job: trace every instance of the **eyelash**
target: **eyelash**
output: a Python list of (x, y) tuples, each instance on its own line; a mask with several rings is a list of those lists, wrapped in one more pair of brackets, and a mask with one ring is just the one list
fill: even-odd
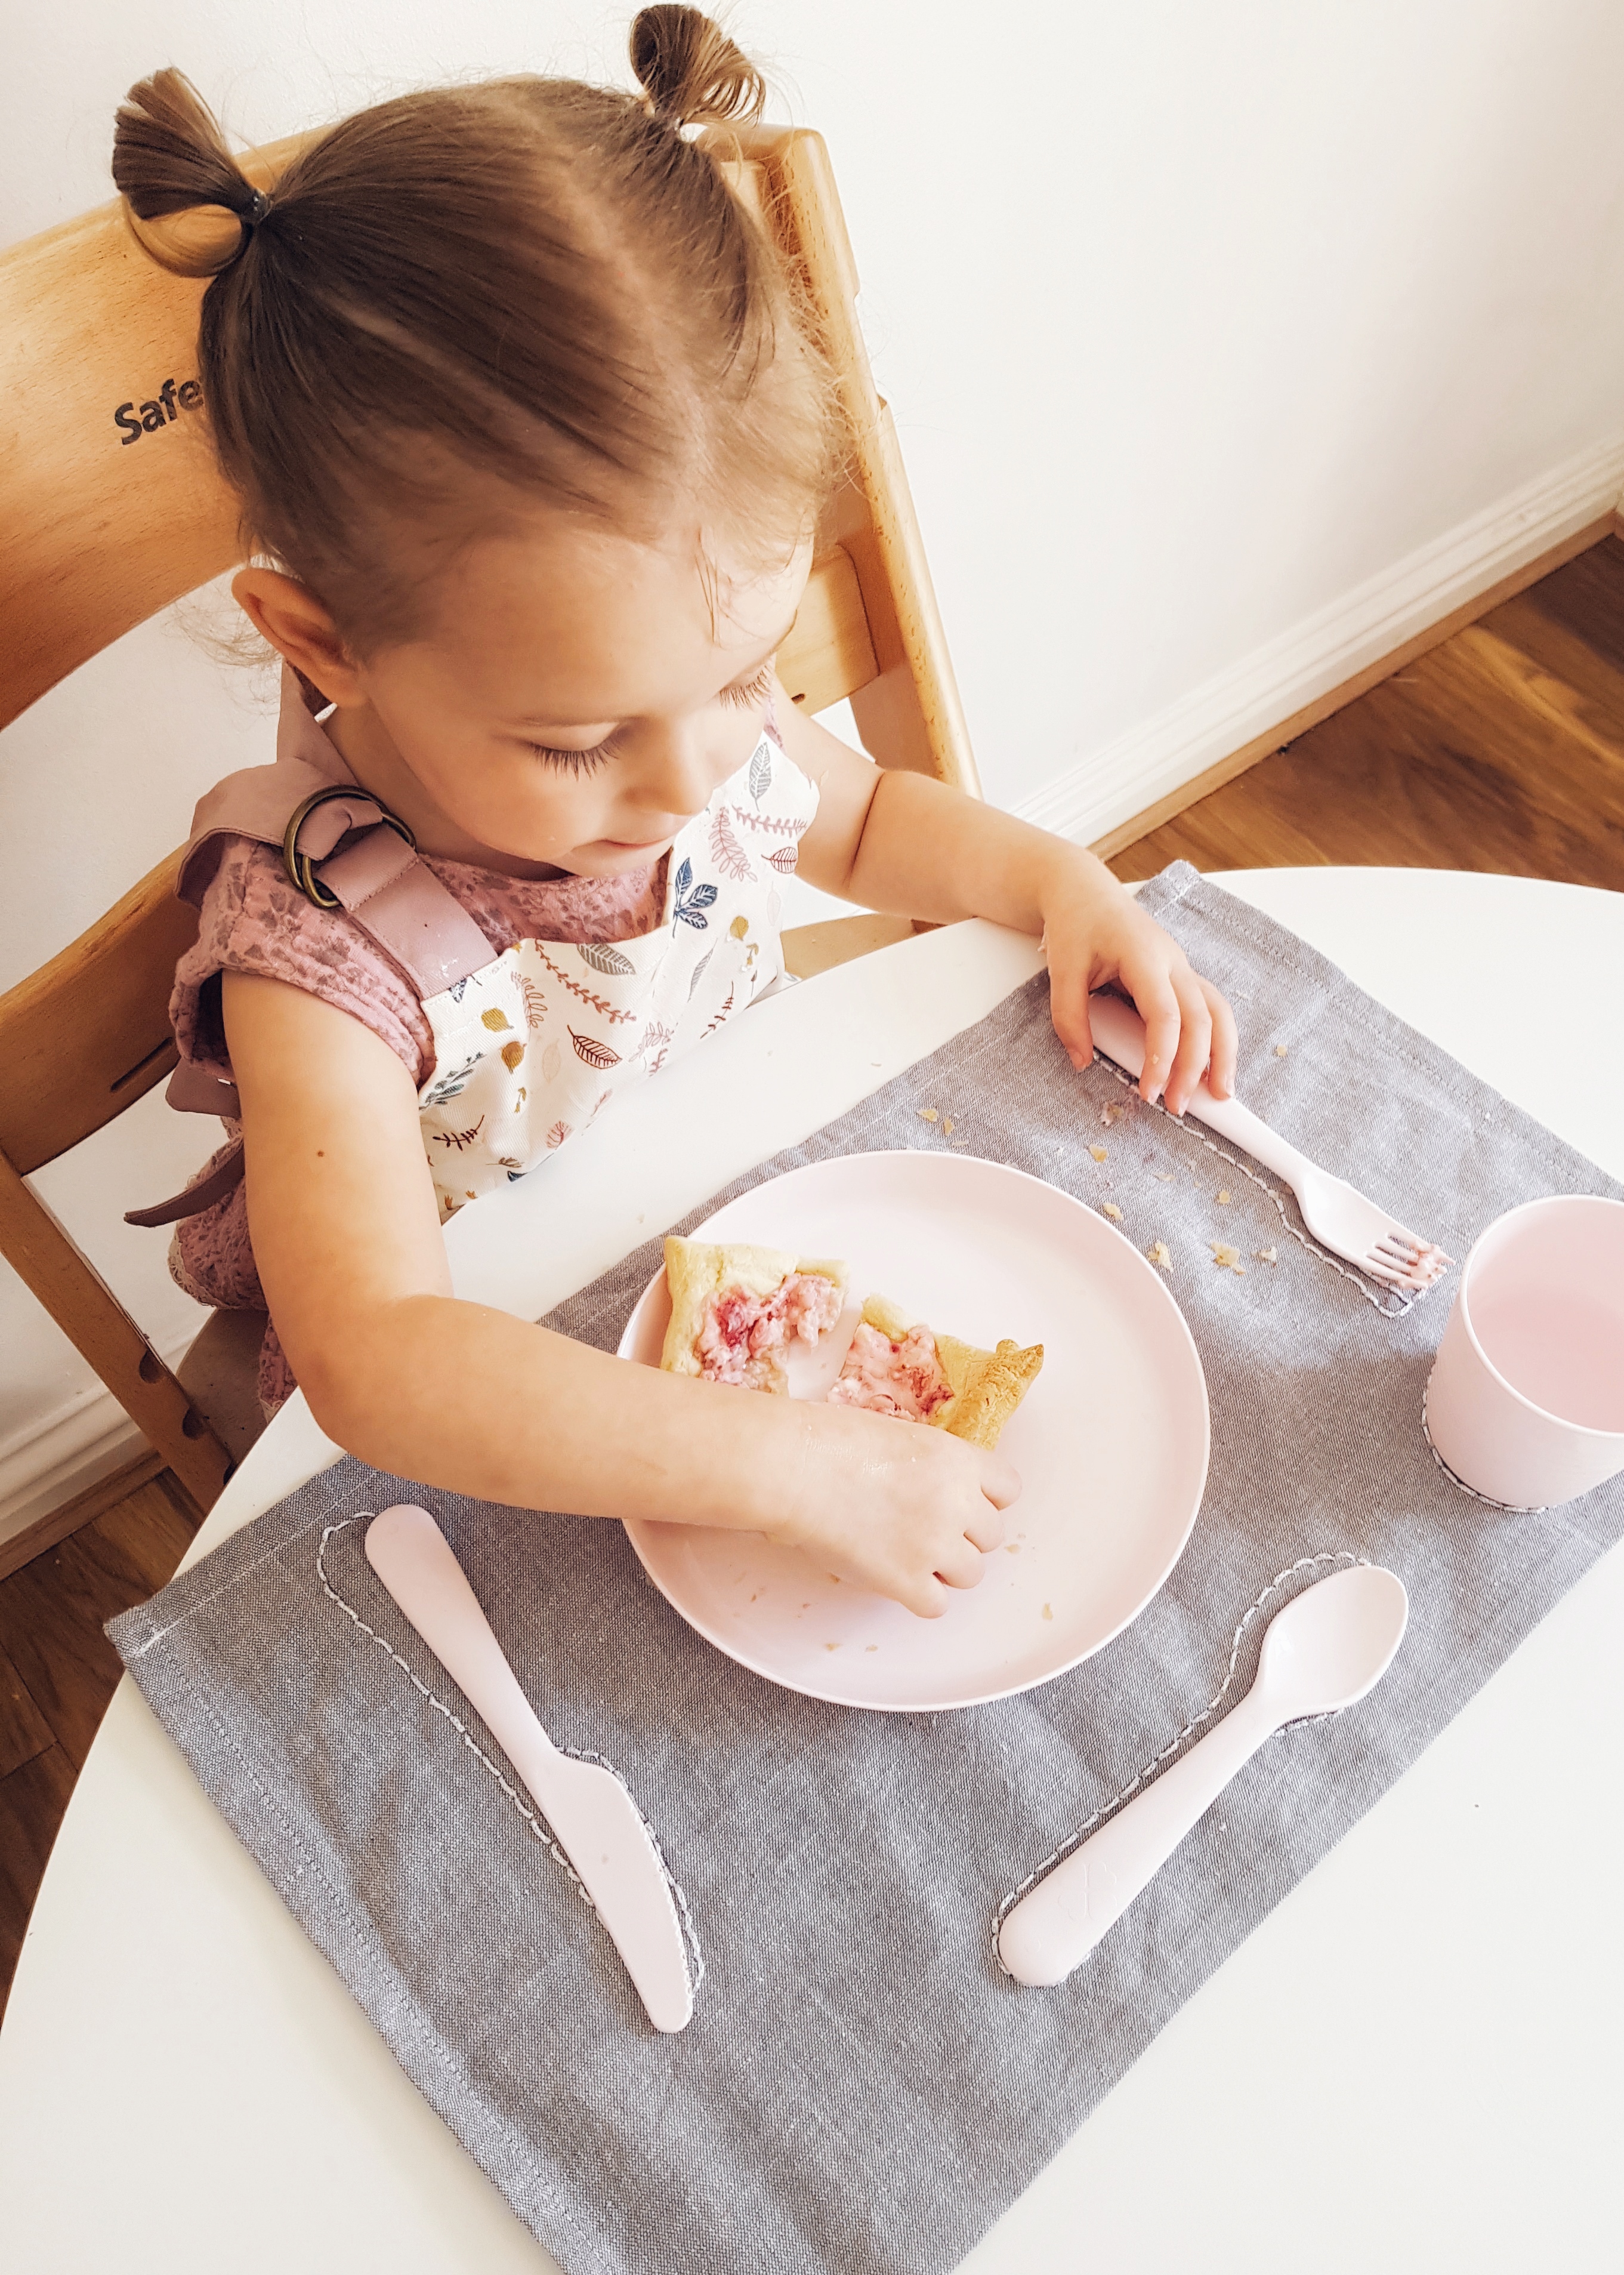
[(746, 682), (737, 683), (722, 691), (718, 699), (729, 707), (748, 708), (765, 702), (771, 692), (775, 660), (770, 657)]
[[(559, 771), (568, 771), (574, 778), (596, 772), (615, 755), (610, 740), (585, 751), (565, 751), (534, 743), (528, 747), (541, 762)], [(775, 659), (769, 659), (748, 680), (723, 689), (717, 699), (727, 707), (746, 709), (765, 702), (771, 690)]]

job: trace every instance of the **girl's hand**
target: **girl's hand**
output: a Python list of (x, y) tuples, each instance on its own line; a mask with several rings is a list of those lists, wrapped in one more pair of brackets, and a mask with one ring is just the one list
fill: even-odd
[(798, 712), (786, 696), (777, 712), (788, 753), (820, 784), (818, 818), (800, 842), (800, 871), (809, 882), (866, 907), (946, 924), (975, 915), (1046, 938), (1055, 1030), (1078, 1068), (1091, 1062), (1089, 992), (1113, 981), (1130, 994), (1147, 1024), (1147, 1054), (1140, 1087), (1147, 1102), (1163, 1094), (1173, 1113), (1182, 1114), (1205, 1072), (1217, 1098), (1231, 1096), (1235, 1059), (1235, 1024), (1220, 993), (1192, 971), (1184, 956), (1094, 855), (915, 773), (877, 768)]
[(799, 1431), (799, 1460), (773, 1480), (771, 1508), (759, 1527), (771, 1539), (802, 1549), (842, 1579), (895, 1599), (922, 1618), (937, 1618), (948, 1608), (949, 1588), (973, 1588), (983, 1576), (985, 1554), (1003, 1544), (1008, 1509), (1021, 1492), (1020, 1478), (1007, 1459), (929, 1426), (855, 1409), (773, 1402), (786, 1425)]
[(1133, 999), (1146, 1026), (1146, 1054), (1139, 1088), (1147, 1103), (1164, 1094), (1169, 1112), (1182, 1115), (1205, 1073), (1215, 1099), (1232, 1095), (1236, 1051), (1235, 1019), (1222, 994), (1192, 970), (1182, 949), (1137, 903), (1103, 865), (1079, 850), (1068, 848), (1042, 900), (1054, 1025), (1075, 1067), (1084, 1068), (1093, 1058), (1088, 1001), (1091, 992), (1113, 981)]

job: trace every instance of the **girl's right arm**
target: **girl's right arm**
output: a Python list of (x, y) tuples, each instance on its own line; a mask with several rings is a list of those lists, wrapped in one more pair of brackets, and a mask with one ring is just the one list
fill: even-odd
[(249, 1219), (259, 1274), (288, 1360), (322, 1430), (360, 1459), (426, 1484), (523, 1508), (752, 1530), (812, 1550), (843, 1576), (933, 1617), (947, 1607), (946, 1588), (976, 1584), (984, 1552), (999, 1546), (1020, 1482), (1006, 1460), (934, 1430), (862, 1411), (749, 1393), (638, 1366), (453, 1294), (411, 1076), (390, 1047), (346, 1013), (281, 981), (228, 971), (223, 980), (227, 1044), (242, 1103)]

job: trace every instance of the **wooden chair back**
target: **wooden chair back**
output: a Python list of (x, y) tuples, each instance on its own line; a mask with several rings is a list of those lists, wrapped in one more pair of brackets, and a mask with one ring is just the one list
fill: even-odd
[[(234, 565), (242, 552), (233, 502), (212, 464), (194, 356), (202, 281), (171, 277), (141, 253), (117, 201), (0, 255), (0, 449), (7, 542), (0, 556), (0, 727), (135, 624)], [(978, 779), (889, 412), (876, 392), (857, 316), (857, 276), (823, 140), (805, 131), (764, 128), (727, 132), (716, 147), (736, 185), (799, 267), (842, 389), (853, 440), (848, 472), (825, 517), (808, 590), (778, 668), (791, 699), (814, 712), (848, 697), (865, 744), (881, 764), (925, 772), (975, 793)], [(24, 1179), (132, 1105), (176, 1063), (166, 1010), (175, 963), (196, 934), (194, 913), (174, 897), (175, 856), (52, 962), (0, 1000), (0, 1252), (4, 1252), (202, 1505), (212, 1502), (230, 1465), (224, 1448), (117, 1300)], [(295, 137), (244, 157), (250, 178), (268, 188), (304, 143)]]

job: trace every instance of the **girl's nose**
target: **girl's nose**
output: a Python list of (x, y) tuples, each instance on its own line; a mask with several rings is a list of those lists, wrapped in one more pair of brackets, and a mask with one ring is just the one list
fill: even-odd
[(650, 725), (638, 754), (639, 763), (633, 802), (652, 816), (688, 818), (702, 810), (723, 774), (706, 749), (702, 735), (681, 723)]

